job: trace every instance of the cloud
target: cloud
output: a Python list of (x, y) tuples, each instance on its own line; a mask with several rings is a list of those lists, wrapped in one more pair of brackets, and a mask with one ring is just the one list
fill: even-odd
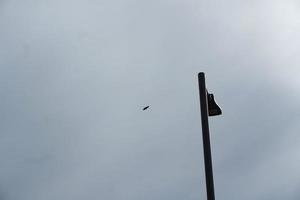
[[(0, 188), (4, 193), (6, 199), (129, 199), (205, 199), (205, 189), (198, 93), (196, 76), (199, 71), (206, 71), (208, 89), (215, 93), (216, 99), (223, 109), (223, 116), (210, 119), (214, 166), (216, 193), (217, 198), (232, 199), (297, 199), (299, 182), (297, 154), (299, 139), (297, 133), (299, 121), (298, 56), (299, 5), (292, 1), (229, 1), (225, 3), (213, 1), (111, 1), (25, 1), (19, 2), (11, 0), (1, 4), (0, 61), (0, 139), (0, 155), (3, 161), (0, 171)], [(140, 111), (143, 105), (151, 105), (150, 110), (145, 112)]]

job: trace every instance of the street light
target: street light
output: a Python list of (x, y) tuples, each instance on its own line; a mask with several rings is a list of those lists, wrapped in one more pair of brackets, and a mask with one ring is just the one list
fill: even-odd
[(198, 75), (199, 92), (200, 100), (201, 117), (203, 142), (204, 154), (205, 172), (206, 182), (207, 200), (215, 200), (214, 188), (213, 175), (212, 163), (211, 152), (210, 140), (209, 129), (209, 125), (208, 116), (212, 116), (221, 115), (222, 113), (221, 109), (220, 108), (216, 103), (214, 100), (214, 95), (207, 92), (205, 81), (205, 76), (204, 72), (200, 72)]

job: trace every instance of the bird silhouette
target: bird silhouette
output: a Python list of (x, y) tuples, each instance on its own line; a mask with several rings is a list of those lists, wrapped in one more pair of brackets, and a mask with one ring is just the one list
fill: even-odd
[(148, 106), (147, 106), (143, 108), (143, 111), (148, 109), (150, 107)]

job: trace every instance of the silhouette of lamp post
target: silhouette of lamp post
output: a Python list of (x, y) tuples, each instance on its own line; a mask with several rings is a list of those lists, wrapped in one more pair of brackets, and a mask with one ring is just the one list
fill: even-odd
[(205, 170), (206, 184), (207, 200), (215, 200), (214, 188), (213, 173), (212, 165), (211, 148), (210, 141), (208, 116), (213, 116), (220, 115), (223, 113), (222, 112), (219, 106), (218, 106), (214, 100), (214, 95), (207, 92), (205, 81), (205, 75), (202, 71), (198, 75), (199, 90), (200, 102), (201, 115), (202, 129), (203, 142), (204, 156)]

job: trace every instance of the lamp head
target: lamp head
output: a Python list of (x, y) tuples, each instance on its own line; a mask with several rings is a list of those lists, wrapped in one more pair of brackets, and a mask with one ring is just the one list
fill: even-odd
[(222, 112), (220, 108), (216, 103), (214, 99), (214, 95), (213, 94), (209, 94), (207, 91), (208, 110), (209, 116), (214, 116), (223, 114), (222, 113)]

